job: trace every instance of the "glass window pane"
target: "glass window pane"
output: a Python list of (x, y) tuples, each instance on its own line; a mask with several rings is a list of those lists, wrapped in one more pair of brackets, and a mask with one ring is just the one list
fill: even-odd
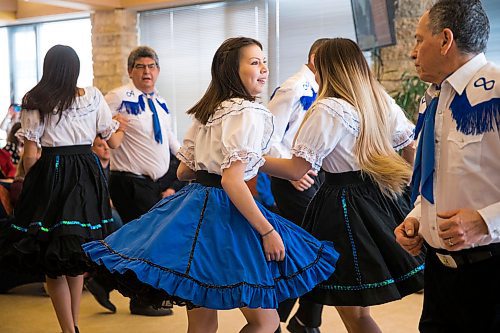
[(34, 26), (23, 26), (13, 28), (12, 33), (12, 54), (13, 58), (12, 61), (14, 96), (14, 102), (20, 103), (25, 93), (33, 87), (37, 82), (37, 63), (36, 38)]
[(500, 20), (497, 19), (500, 18), (500, 2), (497, 0), (482, 0), (483, 6), (488, 16), (490, 23), (490, 33), (489, 40), (487, 46), (486, 55), (488, 60), (494, 62), (498, 65), (500, 65)]
[[(169, 107), (175, 118), (175, 130), (181, 139), (192, 120), (184, 113), (199, 100), (207, 88), (211, 78), (210, 69), (213, 56), (216, 50), (225, 39), (236, 36), (243, 36), (255, 38), (263, 44), (264, 53), (267, 58), (267, 9), (265, 0), (249, 0), (182, 7), (165, 10), (142, 12), (139, 19), (140, 35), (140, 43), (154, 48), (158, 52), (161, 68), (161, 72), (157, 82), (157, 87), (162, 96), (166, 98)], [(262, 97), (266, 101), (268, 96), (265, 92)]]
[(0, 28), (0, 64), (2, 64), (2, 69), (0, 72), (0, 122), (2, 118), (3, 119), (11, 102), (10, 99), (10, 71), (9, 60), (8, 33), (7, 28)]
[(57, 44), (67, 45), (73, 48), (79, 56), (80, 62), (80, 75), (77, 83), (81, 87), (91, 86), (93, 82), (92, 51), (91, 34), (91, 22), (89, 18), (72, 20), (46, 23), (40, 24), (39, 31), (40, 69), (43, 65), (43, 59), (48, 49)]
[[(8, 32), (7, 28), (0, 28), (0, 64), (2, 64), (2, 69), (0, 72), (0, 122), (4, 119), (7, 113), (9, 106), (11, 102), (10, 89), (11, 91), (10, 82), (10, 74), (9, 57), (8, 36)], [(0, 130), (0, 147), (3, 147), (5, 144), (6, 133), (4, 130)]]

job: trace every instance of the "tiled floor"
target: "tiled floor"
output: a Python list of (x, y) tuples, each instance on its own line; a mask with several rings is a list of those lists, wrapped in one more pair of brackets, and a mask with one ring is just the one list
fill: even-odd
[[(146, 317), (130, 315), (128, 308), (128, 300), (115, 292), (111, 295), (112, 301), (118, 308), (117, 314), (109, 314), (97, 304), (88, 292), (84, 292), (82, 300), (80, 319), (80, 332), (85, 333), (143, 333), (181, 333), (186, 332), (187, 322), (185, 308), (174, 308), (174, 315), (167, 317)], [(32, 284), (15, 289), (7, 295), (0, 295), (0, 333), (55, 333), (60, 332), (49, 298), (40, 294), (41, 284)], [(417, 326), (422, 304), (422, 295), (414, 295), (409, 296), (402, 300), (372, 308), (372, 314), (384, 333), (411, 333), (418, 332)], [(244, 318), (238, 310), (219, 311), (219, 333), (235, 333), (244, 325)], [(334, 308), (328, 306), (323, 313), (322, 333), (342, 333), (346, 332)], [(282, 328), (286, 327), (282, 323)]]

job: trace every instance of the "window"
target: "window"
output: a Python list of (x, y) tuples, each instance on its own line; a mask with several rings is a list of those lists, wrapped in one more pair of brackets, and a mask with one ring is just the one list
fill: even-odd
[(38, 82), (37, 55), (36, 33), (35, 26), (18, 26), (20, 27), (15, 27), (10, 30), (11, 50), (11, 75), (13, 91), (13, 102), (20, 104), (23, 96), (28, 91)]
[(166, 98), (169, 107), (176, 120), (174, 124), (178, 137), (182, 138), (192, 120), (184, 113), (199, 100), (207, 88), (211, 78), (210, 72), (212, 59), (216, 50), (225, 39), (236, 36), (243, 36), (255, 38), (263, 44), (264, 52), (267, 57), (267, 11), (266, 2), (262, 0), (254, 1), (239, 1), (182, 7), (172, 9), (142, 12), (139, 17), (140, 43), (154, 48), (159, 56), (161, 72), (157, 82), (157, 87), (161, 95)]
[(339, 36), (355, 39), (354, 27), (350, 0), (337, 0), (333, 1), (313, 0), (304, 1), (294, 0), (240, 0), (162, 10), (142, 12), (139, 17), (140, 43), (154, 48), (158, 53), (160, 58), (161, 72), (157, 84), (159, 91), (167, 100), (169, 107), (175, 116), (178, 137), (182, 138), (191, 121), (184, 112), (199, 100), (209, 84), (211, 63), (215, 51), (225, 38), (237, 36), (246, 36), (255, 38), (263, 44), (264, 52), (269, 61), (270, 73), (267, 92), (262, 95), (263, 101), (267, 102), (268, 97), (277, 86), (296, 71), (306, 62), (310, 45), (318, 38)]
[(41, 78), (41, 71), (43, 64), (43, 59), (48, 49), (57, 44), (67, 45), (73, 48), (79, 56), (80, 62), (80, 73), (77, 84), (81, 87), (93, 86), (93, 80), (92, 53), (91, 30), (91, 23), (90, 19), (79, 19), (77, 20), (71, 20), (46, 23), (40, 25), (39, 30), (39, 73)]
[(325, 38), (342, 37), (356, 40), (353, 17), (350, 0), (335, 0), (331, 1), (317, 0), (300, 1), (292, 0), (277, 0), (269, 2), (274, 2), (276, 7), (274, 16), (277, 23), (276, 33), (269, 35), (269, 43), (277, 47), (276, 61), (272, 62), (272, 73), (276, 72), (269, 84), (274, 86), (269, 88), (273, 90), (280, 84), (299, 69), (301, 65), (307, 63), (307, 56), (311, 45), (317, 38)]
[(68, 45), (74, 48), (80, 59), (80, 76), (78, 82), (78, 86), (87, 86), (92, 85), (93, 78), (92, 59), (91, 30), (91, 23), (89, 18), (81, 19), (25, 25), (7, 27), (2, 29), (7, 38), (1, 38), (2, 42), (6, 42), (10, 47), (0, 47), (3, 50), (8, 50), (7, 58), (10, 58), (10, 73), (9, 77), (10, 87), (10, 100), (16, 103), (20, 103), (24, 94), (28, 91), (38, 82), (42, 75), (43, 63), (44, 56), (50, 47), (57, 44), (61, 44)]
[(9, 52), (8, 37), (8, 33), (7, 28), (0, 28), (0, 64), (2, 64), (2, 70), (0, 70), (0, 122), (4, 117), (7, 112), (11, 99), (10, 75)]
[(488, 16), (490, 24), (490, 33), (489, 40), (487, 45), (486, 56), (488, 60), (500, 65), (500, 23), (498, 19), (500, 16), (500, 2), (497, 0), (483, 0), (482, 3), (485, 10)]

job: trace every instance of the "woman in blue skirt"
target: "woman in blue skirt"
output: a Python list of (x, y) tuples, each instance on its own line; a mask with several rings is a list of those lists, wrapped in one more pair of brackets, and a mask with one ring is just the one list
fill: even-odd
[[(306, 296), (316, 303), (335, 306), (349, 332), (370, 333), (380, 332), (379, 327), (370, 315), (369, 306), (394, 301), (423, 288), (423, 257), (414, 257), (398, 248), (393, 231), (406, 216), (410, 209), (409, 199), (406, 188), (411, 176), (410, 162), (413, 156), (413, 125), (406, 118), (403, 112), (387, 94), (373, 76), (361, 51), (355, 42), (340, 37), (328, 41), (319, 48), (315, 55), (316, 78), (319, 84), (319, 97), (308, 112), (295, 140), (292, 150), (293, 159), (275, 159), (266, 157), (265, 172), (284, 178), (299, 179), (310, 169), (323, 169), (326, 173), (325, 181), (310, 203), (304, 217), (303, 227), (320, 240), (333, 241), (340, 255), (335, 273)], [(404, 150), (401, 157), (396, 150)]]
[(142, 217), (128, 224), (104, 240), (85, 244), (84, 248), (90, 258), (111, 273), (117, 281), (121, 292), (160, 307), (167, 300), (179, 305), (188, 305), (188, 333), (217, 332), (217, 310), (240, 308), (249, 323), (240, 332), (273, 332), (280, 326), (276, 309), (279, 302), (306, 293), (333, 273), (338, 256), (330, 242), (320, 242), (296, 225), (267, 210), (254, 200), (245, 182), (256, 175), (260, 166), (264, 163), (263, 154), (268, 148), (273, 129), (273, 115), (264, 107), (254, 101), (262, 91), (269, 75), (260, 42), (250, 38), (239, 37), (226, 40), (215, 53), (212, 64), (212, 80), (206, 93), (198, 103), (187, 112), (195, 117), (178, 155), (181, 162), (178, 171), (179, 180), (196, 180), (172, 196), (164, 199)]

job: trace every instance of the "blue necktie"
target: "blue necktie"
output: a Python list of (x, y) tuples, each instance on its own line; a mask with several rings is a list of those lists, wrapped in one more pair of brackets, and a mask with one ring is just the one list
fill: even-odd
[(434, 134), (435, 128), (435, 116), (439, 99), (439, 90), (437, 96), (433, 98), (423, 114), (423, 122), (418, 121), (415, 132), (416, 137), (421, 127), (421, 132), (414, 164), (414, 169), (411, 183), (412, 187), (412, 194), (411, 198), (413, 204), (419, 194), (420, 194), (431, 203), (434, 204), (433, 189), (433, 180), (435, 168), (435, 138)]
[(311, 86), (312, 96), (302, 96), (300, 99), (300, 103), (302, 104), (304, 111), (307, 111), (313, 103), (315, 100), (317, 96), (317, 94)]
[(154, 102), (150, 95), (148, 95), (147, 98), (148, 103), (149, 107), (152, 112), (152, 116), (154, 133), (155, 141), (161, 144), (162, 144), (163, 140), (162, 139), (162, 135), (160, 123), (156, 108), (155, 107)]

